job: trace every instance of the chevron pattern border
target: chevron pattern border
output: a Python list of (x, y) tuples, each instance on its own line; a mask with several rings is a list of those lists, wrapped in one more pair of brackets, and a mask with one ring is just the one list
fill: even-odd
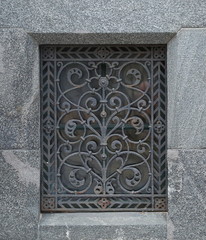
[(166, 194), (167, 180), (167, 174), (166, 151), (166, 70), (165, 61), (158, 61), (154, 62), (153, 69), (153, 108), (154, 134), (153, 157), (153, 171), (154, 193), (157, 194)]
[(54, 193), (55, 173), (55, 130), (54, 132), (55, 124), (55, 95), (54, 90), (55, 92), (54, 81), (55, 78), (54, 73), (54, 62), (50, 61), (43, 61), (42, 64), (42, 87), (41, 85), (42, 91), (42, 95), (41, 99), (42, 99), (41, 105), (42, 119), (41, 118), (42, 124), (42, 133), (43, 131), (42, 138), (42, 194), (49, 194)]
[[(42, 134), (41, 139), (42, 159), (41, 182), (41, 208), (43, 212), (51, 212), (92, 211), (167, 211), (167, 163), (166, 154), (167, 144), (166, 139), (167, 95), (166, 72), (166, 46), (152, 46), (146, 45), (132, 46), (80, 46), (41, 46), (41, 126)], [(70, 193), (60, 182), (60, 173), (58, 170), (62, 160), (59, 152), (58, 143), (58, 136), (57, 132), (59, 127), (57, 123), (58, 117), (58, 88), (59, 81), (57, 72), (65, 65), (78, 62), (88, 65), (88, 72), (94, 67), (96, 62), (110, 62), (110, 68), (114, 68), (117, 73), (116, 61), (119, 65), (128, 63), (134, 66), (139, 63), (149, 70), (148, 81), (153, 83), (147, 90), (150, 91), (148, 101), (150, 106), (144, 110), (151, 118), (150, 124), (145, 124), (144, 127), (149, 133), (151, 143), (151, 147), (148, 151), (148, 159), (149, 168), (148, 182), (143, 187), (145, 191), (133, 193), (103, 194), (101, 192), (102, 185), (97, 183), (95, 193), (88, 192), (85, 194)], [(144, 109), (147, 99), (144, 95), (143, 100), (139, 102), (139, 109)], [(140, 74), (132, 69), (129, 73), (136, 74), (137, 81), (139, 81)], [(75, 73), (81, 75), (75, 66), (69, 74)], [(141, 146), (141, 140), (138, 154), (145, 150)], [(138, 177), (129, 184), (135, 184), (138, 180), (139, 175), (136, 173)], [(65, 105), (65, 113), (70, 108)], [(112, 184), (110, 184), (110, 191), (113, 191)], [(76, 184), (82, 184), (81, 181), (76, 181)], [(143, 84), (140, 86), (145, 89), (146, 85)], [(69, 155), (69, 148), (65, 150)], [(75, 175), (69, 177), (74, 179)], [(145, 153), (144, 157), (146, 158), (147, 154)]]

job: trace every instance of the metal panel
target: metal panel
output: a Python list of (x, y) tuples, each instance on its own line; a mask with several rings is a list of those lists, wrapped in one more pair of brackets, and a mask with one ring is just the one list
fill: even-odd
[(166, 46), (125, 46), (41, 46), (41, 71), (42, 145), (42, 211), (50, 212), (59, 211), (165, 211), (167, 203), (166, 125)]

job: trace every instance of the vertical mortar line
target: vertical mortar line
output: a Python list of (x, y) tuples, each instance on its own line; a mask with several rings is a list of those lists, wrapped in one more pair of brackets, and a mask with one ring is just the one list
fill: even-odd
[(55, 103), (54, 110), (54, 127), (55, 125), (54, 129), (55, 133), (54, 131), (54, 143), (55, 141), (54, 145), (55, 157), (54, 155), (55, 161), (54, 159), (55, 163), (55, 171), (54, 175), (55, 179), (55, 209), (57, 209), (57, 127), (56, 129), (57, 125), (57, 96), (56, 79), (57, 74), (56, 65), (56, 47), (54, 47), (54, 105)]
[(152, 196), (152, 210), (154, 210), (154, 180), (153, 173), (154, 175), (153, 166), (153, 147), (154, 149), (153, 142), (154, 135), (153, 131), (153, 127), (154, 123), (153, 122), (154, 118), (153, 113), (154, 115), (153, 111), (154, 112), (153, 108), (154, 108), (153, 89), (154, 85), (153, 80), (153, 47), (151, 47), (151, 80), (150, 78), (151, 84), (151, 175), (152, 173), (151, 178), (151, 182), (152, 190), (151, 188)]

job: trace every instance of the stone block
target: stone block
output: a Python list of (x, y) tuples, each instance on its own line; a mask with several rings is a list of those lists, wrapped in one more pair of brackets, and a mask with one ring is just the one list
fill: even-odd
[(177, 148), (206, 148), (206, 74), (205, 70), (206, 62), (206, 29), (183, 29), (168, 43), (168, 60), (167, 64), (168, 68), (168, 147), (172, 149)]
[(39, 104), (40, 100), (39, 95), (39, 68), (38, 45), (30, 36), (20, 29), (0, 29), (0, 85), (1, 89), (0, 94), (0, 149), (38, 149), (40, 140), (39, 123), (39, 113), (40, 115)]
[(74, 43), (77, 44), (89, 44), (87, 45), (94, 44), (165, 44), (169, 42), (175, 34), (175, 33), (170, 32), (158, 33), (141, 33), (143, 32), (129, 33), (125, 32), (121, 33), (69, 33), (37, 33), (33, 32), (35, 33), (29, 33), (29, 35), (35, 39), (39, 44), (69, 44), (73, 45)]
[(204, 27), (206, 23), (206, 14), (205, 16), (206, 0), (201, 0), (197, 1), (191, 0), (173, 1), (175, 0), (152, 0), (148, 1), (142, 0), (133, 0), (127, 1), (123, 0), (115, 1), (103, 0), (88, 1), (64, 0), (60, 1), (52, 0), (36, 0), (35, 2), (29, 3), (25, 0), (18, 0), (12, 1), (8, 0), (4, 0), (1, 4), (2, 9), (0, 23), (1, 21), (1, 27), (20, 27), (24, 29), (28, 32), (57, 33), (69, 32), (74, 33), (121, 33), (125, 32), (130, 33), (140, 32), (145, 33), (150, 32), (154, 32), (158, 33), (163, 32), (176, 32), (182, 27)]
[(168, 150), (168, 166), (169, 170), (168, 183), (169, 181), (168, 190), (168, 204), (169, 208), (168, 212), (167, 233), (168, 231), (167, 240), (206, 240), (206, 229), (205, 225), (206, 221), (206, 193), (205, 189), (206, 183), (206, 150), (175, 150)]
[(55, 214), (43, 214), (42, 218), (40, 222), (40, 240), (46, 240), (48, 239), (53, 240), (59, 240), (57, 239), (66, 240), (166, 240), (166, 213), (124, 213), (118, 212), (116, 213), (71, 213), (63, 214), (65, 213)]
[(1, 178), (0, 193), (0, 214), (1, 218), (0, 225), (0, 240), (36, 240), (38, 233), (39, 208), (40, 178), (39, 164), (40, 160), (40, 155), (39, 151), (35, 150), (4, 150), (0, 152), (0, 174)]

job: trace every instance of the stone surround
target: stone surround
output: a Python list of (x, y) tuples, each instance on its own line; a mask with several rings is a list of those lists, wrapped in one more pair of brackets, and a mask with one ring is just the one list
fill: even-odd
[[(122, 0), (118, 1), (75, 1), (37, 0), (33, 2), (22, 0), (6, 0), (1, 3), (2, 11), (0, 25), (0, 169), (1, 182), (0, 187), (0, 240), (66, 239), (75, 240), (83, 239), (94, 240), (155, 240), (167, 239), (172, 240), (206, 240), (206, 188), (206, 71), (206, 1), (185, 0), (181, 1), (145, 0), (126, 2)], [(40, 125), (39, 48), (39, 44), (158, 44), (168, 45), (168, 141), (168, 178), (169, 182), (168, 191), (168, 213), (129, 213), (41, 214), (39, 209), (40, 181)]]

